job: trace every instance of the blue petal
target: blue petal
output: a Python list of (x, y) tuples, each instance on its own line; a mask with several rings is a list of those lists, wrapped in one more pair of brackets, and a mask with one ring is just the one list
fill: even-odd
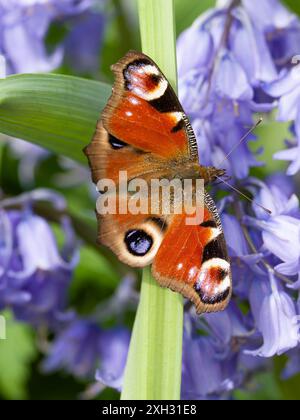
[(265, 0), (259, 4), (259, 7), (257, 7), (257, 3), (252, 0), (242, 0), (243, 6), (244, 7), (254, 23), (265, 31), (284, 28), (288, 27), (294, 23), (297, 19), (295, 15), (289, 12), (287, 8), (282, 5), (279, 0)]
[(220, 97), (228, 98), (233, 100), (248, 101), (253, 98), (253, 90), (248, 81), (245, 73), (243, 69), (239, 63), (228, 53), (224, 53), (220, 61), (217, 72), (215, 84), (215, 88), (217, 93)]
[(257, 328), (261, 332), (263, 339), (263, 344), (259, 349), (251, 351), (246, 351), (246, 354), (263, 357), (270, 357), (281, 354), (292, 348), (296, 347), (298, 343), (298, 323), (295, 305), (290, 296), (279, 287), (271, 272), (270, 275), (270, 284), (265, 281), (254, 281), (250, 294), (250, 302), (253, 315), (255, 319)]

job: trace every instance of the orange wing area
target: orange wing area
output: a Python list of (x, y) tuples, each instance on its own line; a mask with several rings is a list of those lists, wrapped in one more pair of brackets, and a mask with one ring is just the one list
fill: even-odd
[(219, 311), (224, 309), (227, 305), (231, 296), (231, 275), (229, 261), (223, 233), (213, 214), (206, 207), (204, 215), (204, 220), (202, 224), (193, 226), (186, 225), (185, 219), (185, 215), (174, 215), (171, 223), (164, 237), (164, 239), (157, 253), (152, 266), (152, 273), (161, 286), (168, 287), (180, 293), (192, 301), (195, 305), (198, 313)]
[(115, 74), (115, 81), (112, 95), (102, 114), (103, 126), (107, 131), (118, 139), (144, 152), (149, 152), (166, 159), (183, 156), (197, 159), (197, 151), (196, 142), (193, 132), (174, 91), (162, 73), (151, 59), (143, 54), (135, 52), (128, 52), (125, 57), (112, 67)]
[[(99, 180), (108, 179), (112, 180), (117, 186), (119, 183), (119, 176), (121, 171), (126, 171), (127, 173), (128, 180), (139, 177), (146, 179), (147, 174), (152, 174), (161, 167), (160, 161), (151, 159), (149, 155), (145, 153), (140, 153), (131, 146), (127, 146), (118, 150), (114, 150), (109, 143), (109, 134), (104, 128), (101, 120), (97, 123), (97, 128), (91, 143), (85, 148), (85, 152), (88, 158), (92, 173), (92, 178), (94, 183), (97, 184)], [(158, 172), (156, 176), (160, 176)]]
[(174, 113), (160, 113), (155, 109), (146, 101), (141, 99), (136, 96), (126, 92), (123, 96), (122, 100), (113, 110), (109, 119), (104, 119), (105, 126), (108, 131), (116, 137), (133, 146), (146, 152), (150, 152), (170, 160), (173, 156), (188, 155), (188, 140), (185, 131), (181, 130), (177, 132), (172, 133), (172, 129), (176, 126), (178, 122)]
[[(145, 199), (146, 211), (142, 214), (134, 214), (128, 212), (117, 211), (114, 215), (112, 210), (107, 214), (102, 214), (98, 210), (97, 214), (98, 222), (98, 239), (100, 243), (110, 248), (118, 257), (124, 263), (133, 267), (144, 267), (151, 264), (160, 246), (164, 236), (165, 218), (161, 216), (153, 216), (147, 211), (148, 201)], [(120, 206), (128, 206), (128, 197), (120, 195), (118, 196), (112, 196), (112, 201), (120, 211)]]

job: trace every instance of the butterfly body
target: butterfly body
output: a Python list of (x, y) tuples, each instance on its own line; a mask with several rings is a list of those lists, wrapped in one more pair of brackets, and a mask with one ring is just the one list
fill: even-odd
[[(93, 140), (86, 150), (92, 172), (93, 181), (97, 184), (100, 180), (108, 178), (117, 186), (121, 185), (120, 174), (126, 171), (127, 183), (142, 180), (148, 188), (152, 187), (154, 180), (182, 181), (192, 180), (190, 207), (196, 206), (199, 193), (196, 182), (199, 178), (206, 185), (224, 174), (223, 170), (204, 166), (199, 164), (197, 145), (192, 128), (172, 88), (156, 64), (148, 57), (141, 53), (131, 51), (112, 68), (115, 74), (115, 82), (112, 95), (99, 120)], [(143, 267), (152, 263), (152, 273), (160, 285), (181, 293), (194, 302), (197, 312), (210, 312), (224, 309), (228, 303), (231, 295), (231, 270), (220, 219), (213, 201), (205, 190), (201, 191), (202, 206), (202, 218), (196, 225), (187, 223), (187, 211), (177, 212), (176, 190), (171, 193), (167, 212), (162, 199), (157, 199), (153, 206), (148, 197), (140, 195), (139, 199), (145, 211), (138, 213), (120, 210), (128, 207), (132, 195), (129, 189), (114, 195), (114, 187), (107, 193), (114, 197), (116, 211), (111, 214), (98, 214), (99, 228), (99, 241), (113, 250), (122, 262), (134, 267)]]

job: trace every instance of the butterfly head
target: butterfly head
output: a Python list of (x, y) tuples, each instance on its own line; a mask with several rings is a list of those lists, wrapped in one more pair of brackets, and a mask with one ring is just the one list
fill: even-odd
[(203, 178), (205, 182), (205, 184), (211, 183), (222, 177), (226, 174), (226, 170), (224, 169), (218, 169), (214, 167), (210, 166), (211, 167), (205, 167), (201, 166), (200, 169), (200, 174), (201, 178)]

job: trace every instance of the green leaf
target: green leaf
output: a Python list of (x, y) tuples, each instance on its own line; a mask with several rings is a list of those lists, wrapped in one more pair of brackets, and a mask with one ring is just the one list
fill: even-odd
[(193, 0), (187, 1), (179, 0), (175, 0), (176, 30), (177, 34), (180, 34), (184, 30), (190, 26), (191, 26), (195, 19), (202, 14), (206, 10), (215, 6), (215, 0)]
[(258, 373), (254, 376), (248, 384), (247, 389), (235, 391), (235, 398), (241, 400), (299, 400), (300, 374), (296, 375), (287, 380), (282, 380), (282, 373), (285, 366), (288, 361), (288, 356), (286, 355), (272, 357), (269, 368), (270, 372)]
[(277, 385), (282, 395), (281, 399), (286, 400), (299, 400), (300, 398), (299, 392), (300, 380), (300, 374), (296, 374), (290, 378), (286, 380), (282, 379), (282, 373), (287, 364), (289, 360), (289, 356), (286, 354), (282, 355), (282, 356), (274, 358), (274, 374), (276, 378)]
[(117, 271), (116, 267), (111, 264), (111, 262), (90, 246), (82, 246), (80, 252), (80, 261), (74, 273), (74, 277), (71, 284), (70, 291), (71, 306), (75, 305), (76, 309), (83, 313), (89, 314), (100, 302), (112, 294), (113, 291), (119, 283), (121, 279), (121, 275)]
[[(152, 278), (150, 268), (145, 268), (143, 274), (140, 302), (136, 316), (125, 373), (123, 390), (121, 397), (124, 400), (179, 400), (181, 383), (183, 316), (183, 299), (179, 294), (160, 287), (156, 281)], [(176, 89), (177, 82), (175, 40), (173, 0), (139, 0), (138, 3), (143, 51), (156, 61)]]
[(283, 395), (278, 385), (274, 372), (265, 372), (256, 374), (254, 378), (248, 384), (247, 389), (235, 390), (234, 395), (235, 399), (240, 400), (284, 400)]
[(75, 275), (74, 281), (79, 280), (80, 278), (84, 281), (88, 281), (88, 279), (92, 279), (102, 284), (111, 289), (114, 289), (118, 284), (119, 278), (118, 274), (107, 259), (103, 256), (102, 256), (92, 248), (87, 246), (83, 246), (85, 247), (81, 247), (80, 254), (80, 262), (76, 270)]
[(26, 398), (26, 383), (30, 373), (30, 364), (36, 356), (36, 352), (32, 333), (29, 327), (23, 324), (17, 323), (5, 312), (6, 324), (6, 340), (0, 340), (0, 390), (2, 395), (7, 399), (22, 399)]
[(292, 11), (298, 14), (299, 16), (300, 14), (300, 3), (298, 1), (292, 0), (283, 0), (283, 3), (291, 9), (291, 11)]
[(96, 126), (96, 122), (111, 92), (110, 86), (106, 84), (75, 77), (49, 74), (41, 75), (20, 75), (12, 76), (0, 80), (0, 132), (8, 135), (26, 140), (46, 148), (53, 152), (67, 156), (81, 163), (87, 163), (82, 150), (90, 141)]

